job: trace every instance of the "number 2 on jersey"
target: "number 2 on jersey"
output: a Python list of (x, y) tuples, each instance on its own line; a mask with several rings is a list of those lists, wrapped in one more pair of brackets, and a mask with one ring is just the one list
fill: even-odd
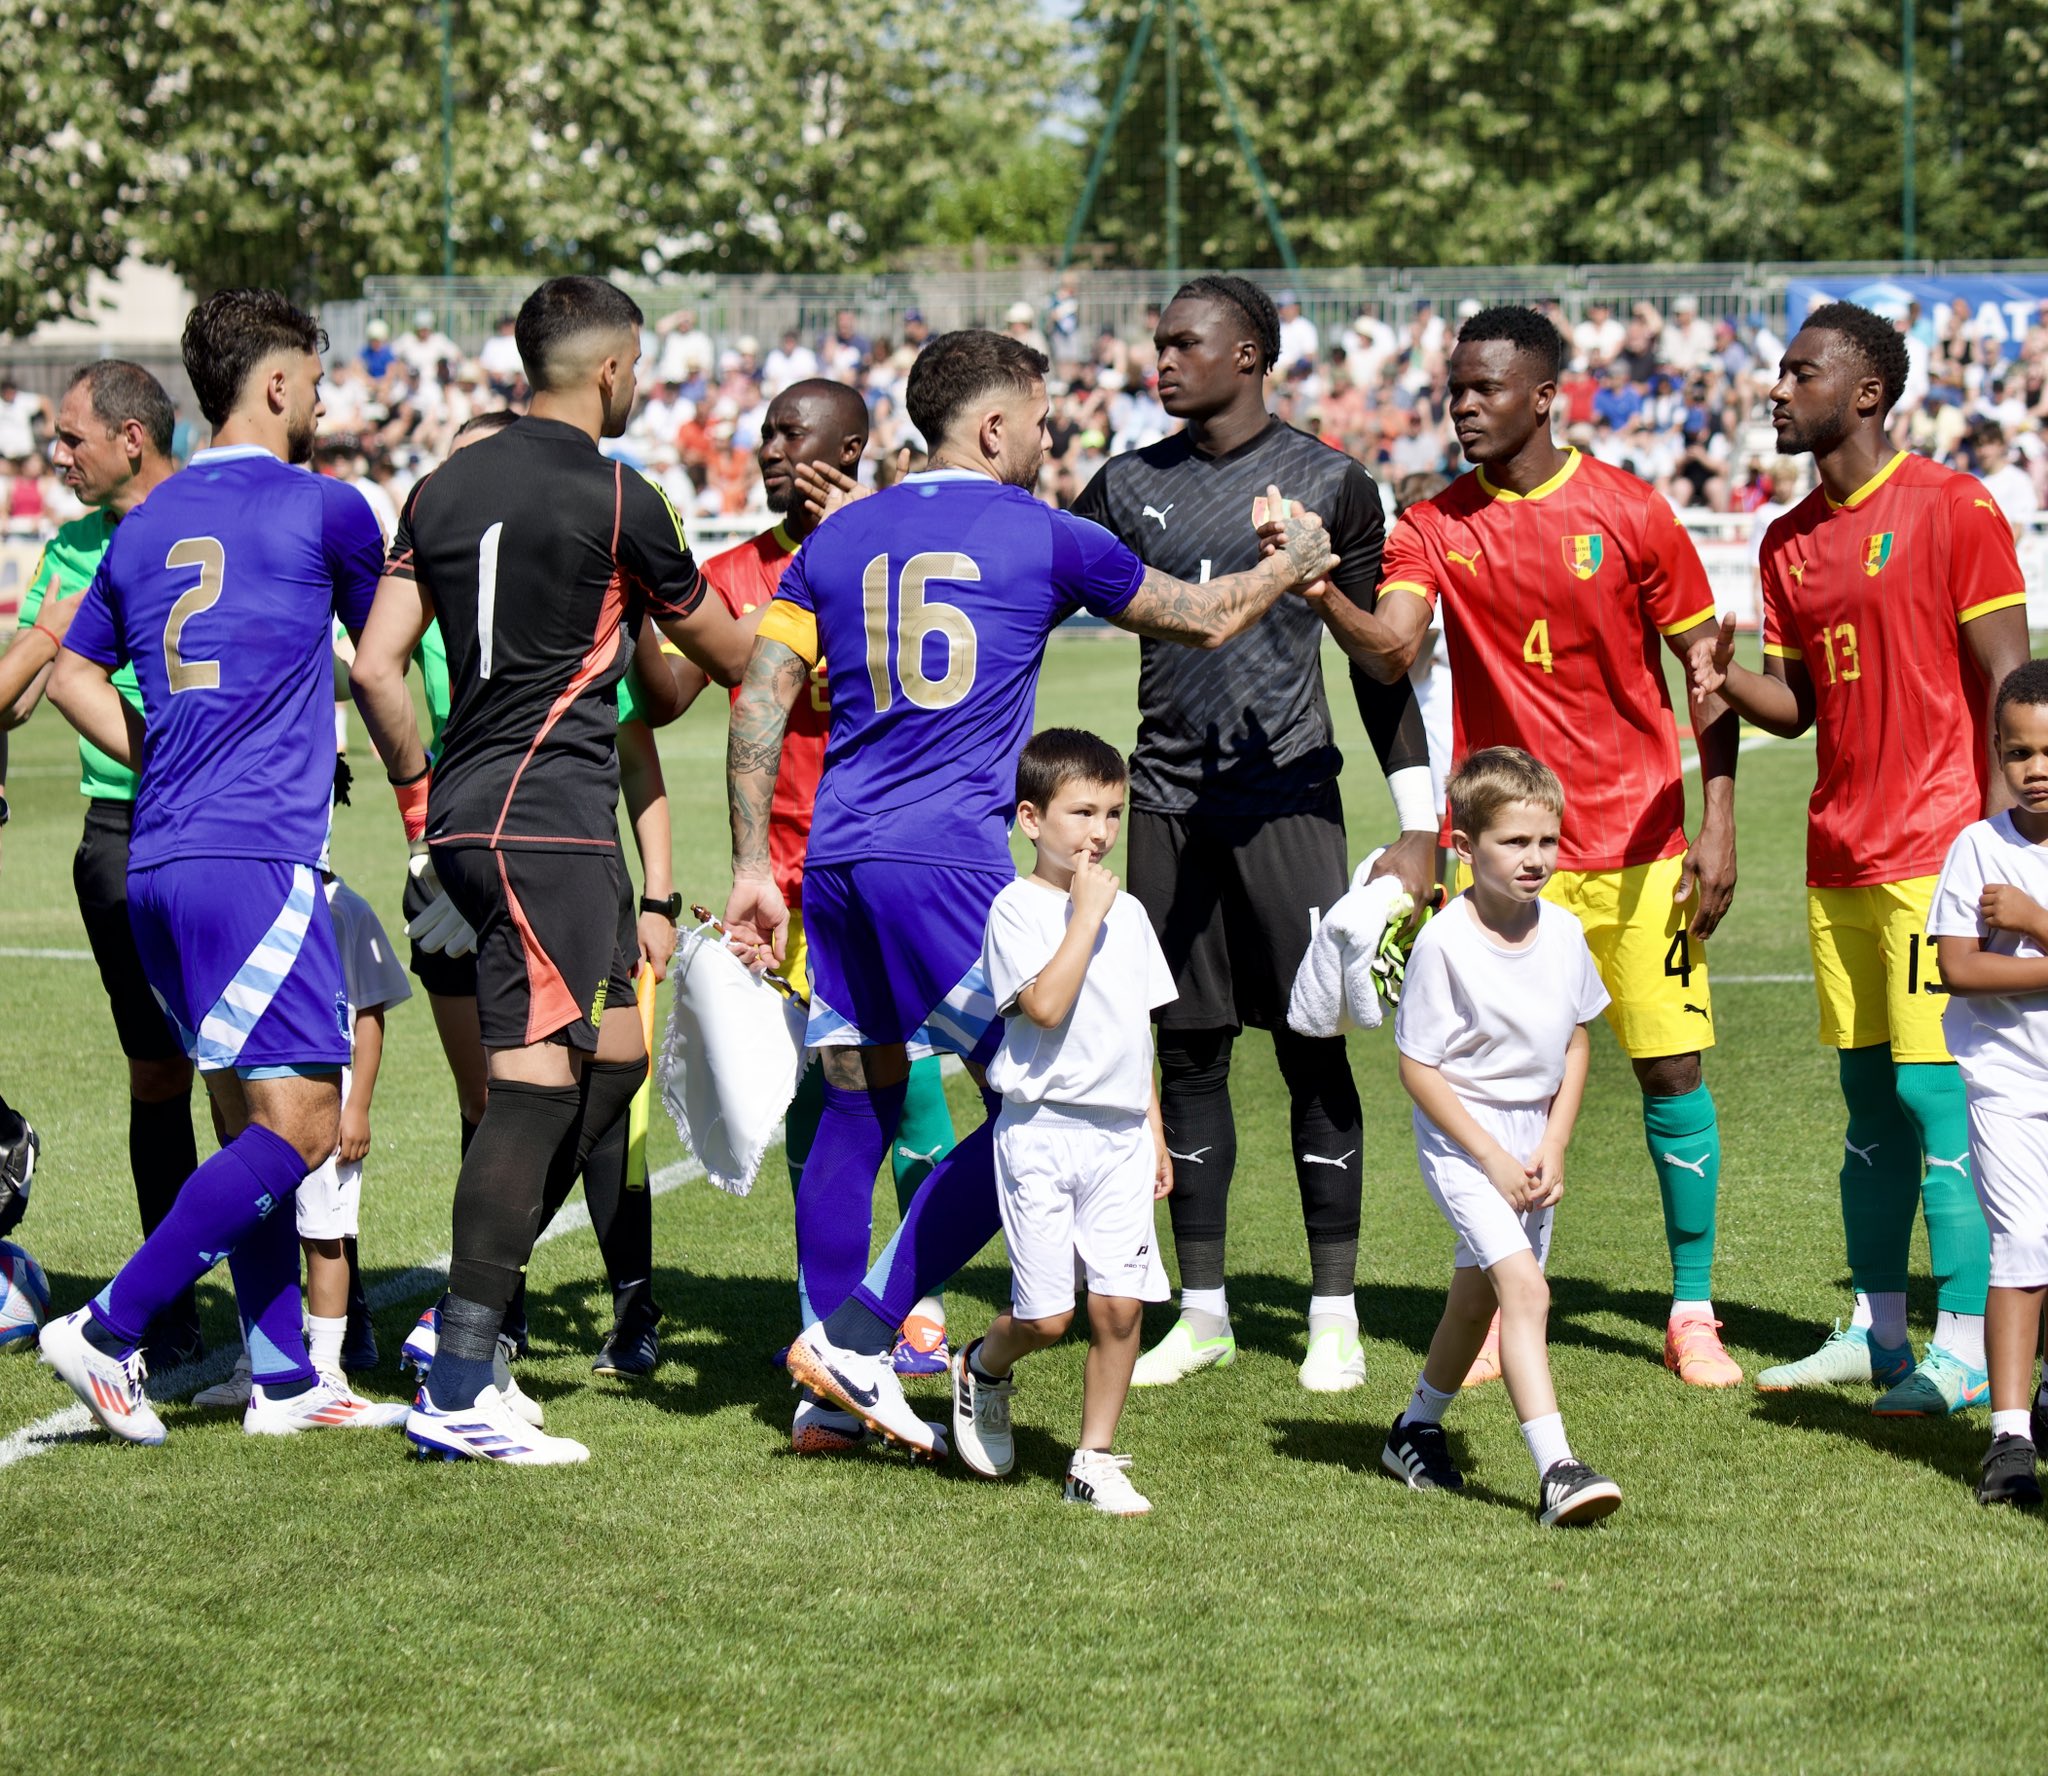
[(220, 669), (218, 660), (186, 660), (181, 649), (182, 630), (192, 617), (212, 607), (222, 595), (225, 563), (224, 550), (218, 539), (211, 537), (184, 538), (172, 546), (165, 560), (166, 568), (199, 567), (199, 583), (176, 599), (164, 626), (162, 641), (169, 690), (174, 694), (189, 690), (219, 688)]
[[(931, 580), (976, 583), (983, 577), (975, 561), (953, 551), (930, 551), (912, 555), (903, 565), (894, 588), (896, 609), (894, 661), (890, 657), (891, 579), (887, 554), (874, 556), (863, 573), (863, 601), (867, 668), (877, 713), (888, 710), (898, 689), (906, 700), (921, 709), (938, 710), (956, 706), (972, 689), (976, 673), (979, 639), (965, 610), (925, 595)], [(925, 642), (933, 634), (944, 639), (947, 664), (941, 677), (929, 677), (924, 668)]]

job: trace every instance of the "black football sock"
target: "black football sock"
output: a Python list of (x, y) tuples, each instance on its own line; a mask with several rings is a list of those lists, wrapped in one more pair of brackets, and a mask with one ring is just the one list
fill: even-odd
[(1222, 1289), (1229, 1189), (1236, 1159), (1236, 1134), (1228, 1086), (1233, 1033), (1224, 1029), (1194, 1030), (1161, 1029), (1158, 1034), (1161, 1108), (1166, 1144), (1173, 1163), (1174, 1189), (1167, 1199), (1182, 1289)]

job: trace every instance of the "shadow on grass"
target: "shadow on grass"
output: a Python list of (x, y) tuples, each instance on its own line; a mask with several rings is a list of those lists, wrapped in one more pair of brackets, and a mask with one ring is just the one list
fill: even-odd
[[(1662, 1366), (1663, 1332), (1672, 1300), (1666, 1290), (1616, 1288), (1587, 1278), (1553, 1273), (1550, 1342), (1555, 1346), (1573, 1346)], [(1241, 1348), (1298, 1361), (1306, 1351), (1306, 1286), (1300, 1279), (1257, 1272), (1231, 1276), (1229, 1284), (1232, 1324)], [(1368, 1336), (1401, 1344), (1420, 1360), (1440, 1318), (1450, 1278), (1447, 1273), (1442, 1287), (1366, 1282), (1357, 1291), (1363, 1328)], [(1716, 1305), (1730, 1341), (1783, 1361), (1805, 1355), (1817, 1347), (1826, 1331), (1809, 1320), (1726, 1300)], [(1169, 1326), (1177, 1310), (1169, 1304), (1148, 1314), (1147, 1345)], [(1603, 1317), (1617, 1318), (1640, 1326), (1639, 1335), (1621, 1334), (1588, 1322)]]
[[(1387, 1432), (1378, 1423), (1347, 1423), (1315, 1419), (1268, 1419), (1274, 1453), (1286, 1459), (1338, 1467), (1368, 1483), (1385, 1485), (1391, 1492), (1406, 1490), (1405, 1484), (1381, 1467), (1380, 1454)], [(1508, 1509), (1527, 1516), (1531, 1507), (1531, 1498), (1503, 1493), (1475, 1480), (1467, 1470), (1463, 1489), (1457, 1493), (1441, 1495)], [(1465, 1460), (1464, 1440), (1455, 1429), (1446, 1428), (1454, 1464)]]
[(1869, 1410), (1874, 1394), (1816, 1388), (1756, 1395), (1752, 1413), (1761, 1422), (1796, 1430), (1816, 1431), (1865, 1445), (1894, 1459), (1917, 1462), (1943, 1477), (1975, 1485), (1980, 1475), (1982, 1458), (1989, 1441), (1988, 1419), (1980, 1414), (1938, 1418), (1879, 1418)]

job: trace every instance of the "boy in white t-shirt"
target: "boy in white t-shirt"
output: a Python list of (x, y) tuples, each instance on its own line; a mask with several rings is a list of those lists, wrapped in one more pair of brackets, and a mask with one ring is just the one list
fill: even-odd
[(1446, 785), (1456, 851), (1473, 883), (1417, 935), (1395, 1019), (1401, 1079), (1415, 1105), (1413, 1122), (1424, 1185), (1458, 1236), (1452, 1285), (1413, 1395), (1388, 1434), (1381, 1465), (1415, 1490), (1460, 1489), (1464, 1479), (1451, 1462), (1441, 1424), (1499, 1310), (1502, 1372), (1538, 1474), (1540, 1521), (1545, 1525), (1590, 1523), (1619, 1507), (1620, 1488), (1573, 1458), (1557, 1407), (1547, 1357), (1548, 1286), (1543, 1273), (1555, 1203), (1563, 1193), (1565, 1152), (1580, 1105), (1589, 1061), (1586, 1026), (1609, 1002), (1577, 919), (1539, 896), (1555, 869), (1564, 797), (1556, 775), (1520, 748), (1494, 747), (1471, 754)]
[[(305, 1298), (308, 1354), (315, 1371), (336, 1396), (336, 1412), (352, 1412), (361, 1424), (400, 1423), (409, 1409), (406, 1404), (380, 1405), (354, 1393), (344, 1376), (341, 1354), (347, 1323), (350, 1270), (345, 1244), (358, 1236), (363, 1160), (371, 1144), (370, 1109), (381, 1062), (386, 1009), (411, 997), (410, 981), (372, 907), (331, 870), (323, 878), (342, 963), (352, 1035), (352, 1062), (342, 1072), (342, 1107), (337, 1151), (299, 1185), (295, 1199), (296, 1221), (306, 1267)], [(246, 1406), (250, 1397), (250, 1361), (246, 1348), (228, 1380), (195, 1396), (201, 1406)]]
[(2048, 1379), (2027, 1409), (2048, 1276), (2048, 658), (2018, 666), (2000, 686), (1995, 713), (2000, 768), (2016, 806), (1965, 828), (1952, 845), (1937, 885), (1928, 924), (1949, 998), (1943, 1019), (1945, 1038), (1967, 1084), (1972, 1180), (1991, 1231), (1991, 1271), (1984, 1324), (1993, 1434), (1976, 1495), (1981, 1503), (2037, 1508), (2043, 1497), (2036, 1472), (2036, 1445), (2048, 1431)]
[(1145, 911), (1100, 864), (1117, 836), (1126, 786), (1124, 759), (1107, 743), (1080, 730), (1054, 729), (1037, 734), (1019, 757), (1017, 823), (1037, 848), (1034, 871), (999, 893), (989, 915), (982, 956), (992, 995), (1006, 1021), (1003, 1043), (987, 1069), (988, 1085), (1003, 1096), (994, 1136), (1001, 1217), (1013, 1269), (1013, 1306), (954, 1359), (953, 1447), (976, 1473), (1007, 1474), (1015, 1460), (1009, 1408), (1016, 1360), (1063, 1337), (1073, 1318), (1077, 1284), (1087, 1284), (1090, 1346), (1085, 1373), (1081, 1440), (1066, 1475), (1065, 1498), (1120, 1516), (1150, 1511), (1111, 1446), (1139, 1350), (1142, 1303), (1169, 1298), (1153, 1222), (1153, 1201), (1171, 1191), (1171, 1173), (1154, 1082), (1151, 1011), (1175, 998), (1171, 974)]

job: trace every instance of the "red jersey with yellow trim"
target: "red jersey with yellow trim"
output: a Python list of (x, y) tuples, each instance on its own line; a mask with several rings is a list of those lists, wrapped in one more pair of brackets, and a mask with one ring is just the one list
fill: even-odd
[(1478, 469), (1403, 514), (1386, 546), (1380, 593), (1409, 592), (1441, 605), (1453, 686), (1454, 757), (1497, 744), (1521, 747), (1556, 770), (1566, 789), (1558, 866), (1575, 871), (1619, 869), (1675, 855), (1685, 849), (1683, 789), (1675, 719), (1662, 669), (1659, 640), (1715, 617), (1714, 599), (1695, 548), (1665, 500), (1647, 482), (1573, 450), (1557, 476), (1524, 496), (1495, 488)]
[[(809, 686), (790, 711), (771, 808), (770, 835), (771, 868), (778, 889), (788, 907), (798, 906), (813, 809), (824, 760), (829, 711), (825, 661), (821, 658), (811, 671)], [(735, 617), (743, 617), (772, 601), (786, 566), (798, 548), (780, 524), (703, 562), (701, 572)], [(730, 693), (735, 703), (739, 694), (737, 687)]]
[(1802, 661), (1814, 687), (1817, 716), (1817, 781), (1809, 804), (1808, 883), (1819, 888), (1900, 882), (1939, 873), (1955, 834), (1981, 816), (1988, 762), (1984, 720), (1987, 685), (1960, 633), (1961, 624), (2026, 600), (2010, 526), (1979, 480), (1902, 451), (1847, 501), (1837, 506), (1820, 487), (1767, 528), (1760, 555), (1765, 653)]

